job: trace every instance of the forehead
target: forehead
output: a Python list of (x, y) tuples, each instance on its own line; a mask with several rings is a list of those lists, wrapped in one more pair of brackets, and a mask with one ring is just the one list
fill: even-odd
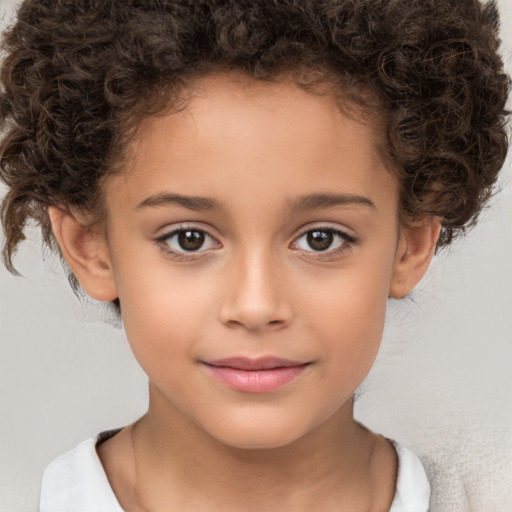
[(187, 83), (183, 92), (184, 100), (176, 102), (180, 105), (180, 110), (172, 114), (172, 105), (169, 114), (147, 118), (140, 123), (135, 140), (134, 149), (141, 143), (147, 143), (151, 137), (156, 140), (154, 131), (160, 131), (164, 124), (167, 131), (173, 130), (176, 141), (182, 135), (188, 137), (194, 133), (200, 136), (210, 129), (220, 130), (227, 135), (234, 130), (240, 134), (240, 128), (249, 135), (263, 124), (272, 125), (275, 129), (270, 135), (279, 144), (277, 129), (282, 128), (282, 136), (293, 135), (297, 140), (301, 135), (319, 144), (340, 141), (340, 128), (346, 131), (348, 124), (343, 122), (350, 117), (352, 129), (359, 125), (360, 132), (365, 132), (365, 138), (372, 138), (377, 145), (381, 145), (383, 138), (383, 127), (378, 115), (369, 116), (363, 108), (347, 100), (342, 92), (327, 83), (304, 89), (291, 79), (283, 77), (276, 81), (261, 81), (240, 72), (218, 72)]
[(377, 185), (394, 191), (394, 180), (386, 168), (378, 148), (383, 139), (382, 133), (375, 125), (358, 115), (357, 107), (340, 109), (339, 98), (328, 92), (311, 92), (303, 90), (292, 81), (265, 82), (237, 74), (223, 73), (206, 77), (194, 82), (186, 108), (175, 113), (170, 112), (142, 121), (131, 143), (130, 154), (122, 174), (115, 179), (124, 186), (128, 202), (134, 203), (141, 200), (141, 196), (161, 193), (165, 189), (176, 193), (209, 196), (250, 189), (255, 197), (264, 193), (266, 198), (280, 191), (296, 191), (297, 195), (305, 194), (315, 185), (318, 192), (331, 192), (339, 185), (339, 191), (361, 195)]

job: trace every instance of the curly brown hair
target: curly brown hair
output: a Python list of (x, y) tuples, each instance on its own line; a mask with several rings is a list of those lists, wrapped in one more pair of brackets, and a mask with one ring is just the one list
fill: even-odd
[(401, 215), (406, 220), (431, 215), (441, 219), (442, 229), (438, 247), (446, 245), (475, 222), (485, 202), (489, 199), (507, 151), (505, 104), (510, 84), (498, 52), (498, 14), (494, 1), (483, 4), (477, 0), (48, 0), (24, 0), (14, 23), (5, 33), (2, 41), (3, 62), (0, 78), (0, 178), (8, 186), (1, 213), (6, 238), (3, 256), (7, 268), (14, 272), (13, 256), (30, 218), (41, 226), (45, 242), (56, 249), (47, 212), (49, 205), (71, 205), (93, 212), (101, 212), (101, 188), (103, 177), (119, 171), (127, 139), (143, 118), (180, 105), (191, 81), (212, 72), (237, 70), (261, 80), (276, 80), (288, 75), (304, 88), (327, 82), (342, 91), (348, 101), (373, 109), (369, 98), (375, 98), (379, 114), (385, 121), (387, 153), (401, 184)]

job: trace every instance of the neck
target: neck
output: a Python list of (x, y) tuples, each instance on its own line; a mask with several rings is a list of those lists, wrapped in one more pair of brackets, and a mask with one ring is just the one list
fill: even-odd
[[(342, 504), (361, 503), (365, 510), (370, 510), (371, 497), (375, 487), (373, 465), (377, 438), (353, 419), (353, 400), (348, 401), (324, 423), (288, 445), (269, 449), (246, 449), (230, 446), (213, 438), (179, 414), (174, 414), (160, 402), (166, 399), (153, 389), (150, 394), (150, 406), (147, 414), (138, 422), (132, 438), (136, 471), (136, 486), (140, 501), (148, 512), (168, 509), (171, 502), (177, 509), (200, 510), (280, 510), (284, 509), (301, 510), (318, 509), (323, 499), (322, 510), (331, 510), (327, 501), (332, 500), (334, 510), (344, 509)], [(367, 502), (363, 505), (360, 496), (366, 496)]]

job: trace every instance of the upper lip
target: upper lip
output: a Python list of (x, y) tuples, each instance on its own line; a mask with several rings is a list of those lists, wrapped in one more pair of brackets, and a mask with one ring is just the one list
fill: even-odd
[(252, 371), (259, 370), (266, 370), (285, 367), (302, 366), (309, 363), (307, 362), (297, 361), (275, 357), (248, 358), (244, 357), (234, 357), (232, 358), (228, 358), (209, 361), (205, 361), (205, 364), (218, 367), (227, 367), (235, 369)]

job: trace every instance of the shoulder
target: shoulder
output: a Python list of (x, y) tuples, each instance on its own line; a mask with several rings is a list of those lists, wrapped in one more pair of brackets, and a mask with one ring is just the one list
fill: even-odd
[(391, 441), (397, 454), (398, 460), (398, 468), (396, 492), (391, 508), (389, 512), (428, 512), (429, 508), (430, 492), (430, 485), (423, 465), (419, 458), (410, 450), (404, 447), (395, 441)]
[(112, 430), (87, 439), (71, 450), (55, 459), (45, 470), (42, 483), (40, 503), (40, 512), (92, 512), (123, 512), (112, 490), (96, 450), (96, 443), (116, 434), (120, 430)]

